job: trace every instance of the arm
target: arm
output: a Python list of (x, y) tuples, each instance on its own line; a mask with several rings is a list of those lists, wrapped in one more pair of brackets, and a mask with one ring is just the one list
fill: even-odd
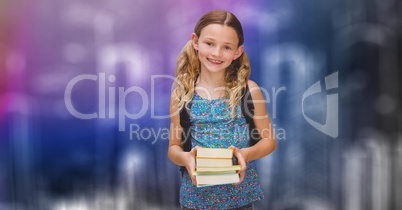
[(196, 184), (195, 177), (192, 173), (195, 169), (195, 160), (196, 148), (194, 148), (189, 152), (185, 152), (183, 149), (181, 137), (182, 133), (182, 128), (180, 124), (180, 119), (179, 110), (177, 109), (177, 105), (178, 101), (174, 90), (171, 97), (170, 108), (170, 113), (171, 121), (170, 126), (169, 141), (168, 152), (168, 156), (171, 161), (177, 165), (181, 166), (185, 166), (194, 184)]
[(273, 134), (273, 128), (271, 127), (271, 123), (266, 109), (264, 97), (258, 85), (249, 79), (248, 84), (253, 101), (254, 107), (255, 107), (254, 112), (254, 117), (253, 117), (255, 125), (261, 137), (261, 140), (253, 146), (241, 149), (240, 148), (240, 152), (243, 156), (246, 163), (253, 160), (259, 159), (271, 153), (276, 149), (277, 145), (275, 137)]

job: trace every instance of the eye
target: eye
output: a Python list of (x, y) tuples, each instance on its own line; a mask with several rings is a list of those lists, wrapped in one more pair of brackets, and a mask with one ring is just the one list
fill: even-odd
[(232, 50), (232, 48), (228, 46), (225, 46), (225, 49), (228, 50)]
[(211, 46), (214, 44), (210, 42), (206, 42), (206, 45)]

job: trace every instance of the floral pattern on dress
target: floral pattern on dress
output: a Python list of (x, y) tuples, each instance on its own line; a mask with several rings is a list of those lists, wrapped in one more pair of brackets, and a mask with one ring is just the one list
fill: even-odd
[[(232, 145), (240, 148), (244, 148), (248, 146), (249, 136), (247, 123), (241, 111), (240, 104), (236, 108), (236, 114), (232, 119), (230, 109), (226, 103), (226, 99), (222, 98), (211, 100), (204, 99), (195, 92), (190, 112), (191, 127), (192, 147), (196, 146), (214, 148), (227, 148)], [(225, 209), (236, 208), (264, 198), (264, 194), (261, 186), (259, 180), (255, 162), (251, 161), (247, 163), (246, 176), (242, 183), (236, 187), (232, 184), (219, 185), (202, 187), (198, 187), (194, 186), (188, 174), (184, 173), (180, 190), (180, 204), (188, 208), (195, 209)]]

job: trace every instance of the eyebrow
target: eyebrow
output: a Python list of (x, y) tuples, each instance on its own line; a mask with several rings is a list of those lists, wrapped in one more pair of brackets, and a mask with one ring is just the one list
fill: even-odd
[[(207, 37), (204, 39), (212, 40), (213, 41), (217, 41), (213, 38), (211, 37)], [(228, 44), (236, 46), (234, 43), (228, 42), (224, 42), (224, 44)]]

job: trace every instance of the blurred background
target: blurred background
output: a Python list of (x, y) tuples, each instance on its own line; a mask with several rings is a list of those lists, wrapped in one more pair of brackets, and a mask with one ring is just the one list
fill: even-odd
[(265, 90), (267, 105), (279, 147), (274, 153), (258, 161), (260, 179), (267, 198), (254, 204), (256, 209), (291, 210), (375, 210), (402, 209), (402, 130), (401, 94), (402, 4), (398, 0), (333, 0), (329, 1), (307, 0), (300, 1), (286, 0), (224, 1), (100, 0), (0, 0), (0, 209), (26, 210), (149, 209), (178, 209), (180, 178), (179, 168), (167, 159), (169, 118), (168, 107), (176, 57), (189, 38), (196, 22), (203, 14), (213, 9), (226, 9), (234, 13), (242, 23), (245, 33), (245, 49), (251, 60), (252, 78)]

